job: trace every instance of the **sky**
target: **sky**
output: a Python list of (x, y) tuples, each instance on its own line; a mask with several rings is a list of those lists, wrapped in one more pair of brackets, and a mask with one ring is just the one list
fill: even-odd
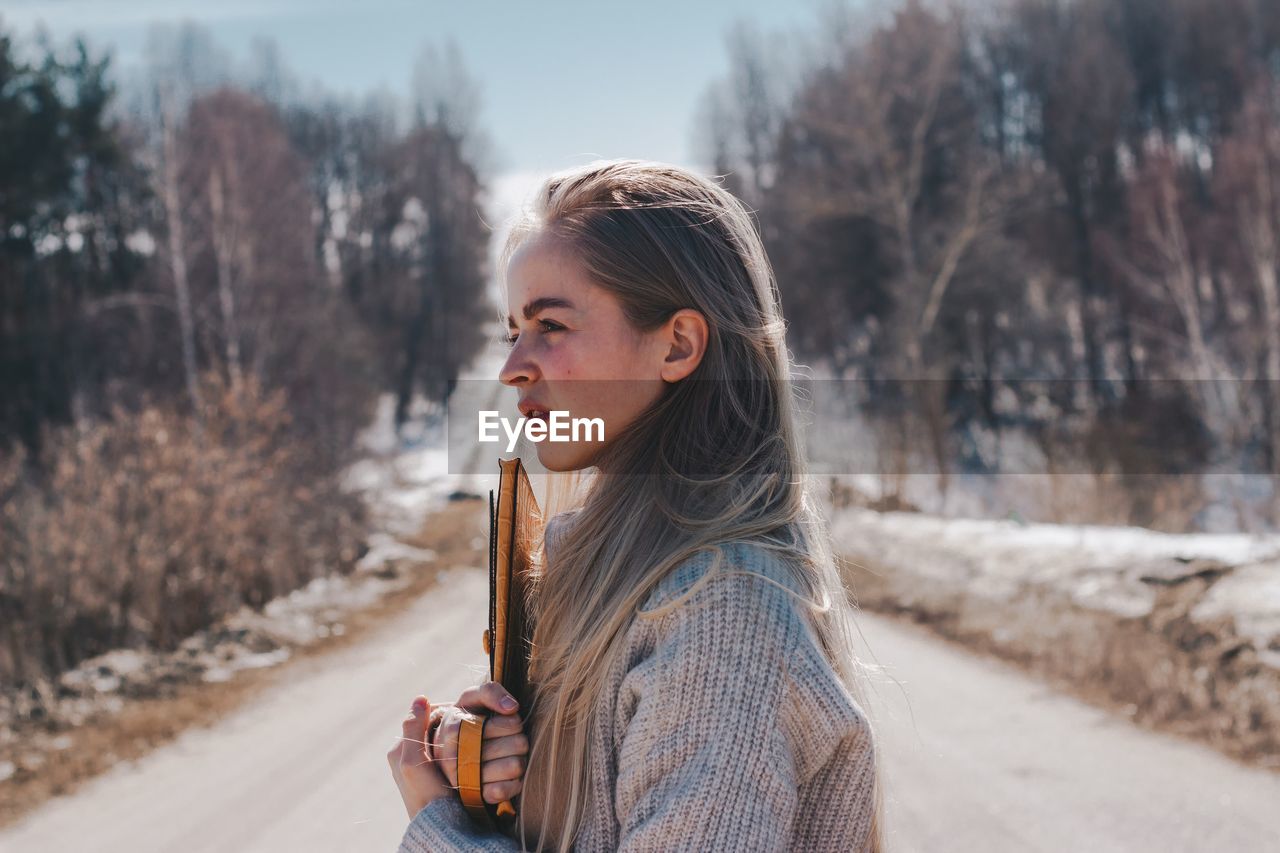
[(82, 35), (94, 51), (110, 50), (117, 73), (123, 77), (142, 63), (149, 30), (156, 24), (199, 23), (236, 63), (247, 61), (254, 41), (264, 37), (275, 41), (283, 64), (306, 87), (313, 82), (335, 94), (359, 97), (381, 91), (408, 100), (415, 63), (427, 44), (442, 50), (451, 38), (478, 89), (480, 105), (475, 120), (490, 146), (485, 207), (494, 235), (489, 260), (495, 264), (502, 237), (514, 214), (549, 172), (602, 158), (631, 157), (664, 161), (709, 173), (694, 134), (700, 99), (730, 68), (726, 37), (734, 22), (746, 21), (768, 36), (769, 47), (791, 56), (804, 56), (804, 45), (819, 32), (824, 10), (834, 4), (861, 8), (868, 0), (648, 0), (642, 3), (566, 0), (496, 3), (433, 0), (61, 0), (0, 0), (0, 28), (22, 44), (43, 28), (58, 46)]
[(481, 104), (477, 121), (493, 143), (494, 194), (509, 199), (524, 194), (541, 174), (603, 157), (640, 157), (700, 168), (694, 130), (698, 101), (712, 82), (729, 71), (725, 35), (735, 20), (747, 20), (779, 38), (814, 30), (824, 0), (649, 0), (639, 3), (550, 0), (507, 4), (432, 0), (217, 0), (0, 0), (0, 24), (26, 38), (42, 24), (57, 41), (82, 33), (96, 49), (111, 48), (116, 66), (125, 69), (140, 62), (148, 28), (154, 23), (200, 22), (236, 59), (244, 59), (255, 36), (274, 39), (287, 66), (304, 81), (316, 80), (331, 92), (362, 95), (382, 88), (407, 97), (415, 59), (424, 44), (456, 39), (467, 68), (479, 84)]

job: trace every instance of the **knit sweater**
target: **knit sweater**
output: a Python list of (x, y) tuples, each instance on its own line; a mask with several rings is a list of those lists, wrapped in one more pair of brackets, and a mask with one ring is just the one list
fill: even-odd
[[(625, 649), (607, 675), (591, 724), (592, 754), (585, 813), (573, 846), (574, 851), (774, 850), (860, 851), (869, 838), (875, 780), (875, 741), (866, 716), (826, 658), (803, 605), (776, 584), (799, 591), (778, 555), (755, 544), (736, 542), (722, 546), (727, 568), (754, 573), (715, 575), (673, 610), (656, 618), (633, 618), (625, 637)], [(520, 851), (520, 841), (473, 825), (456, 794), (427, 803), (409, 822), (397, 853), (440, 851)], [(702, 551), (674, 567), (653, 590), (641, 610), (651, 610), (684, 593), (714, 565), (714, 554)], [(547, 525), (546, 552), (552, 560), (560, 515)]]

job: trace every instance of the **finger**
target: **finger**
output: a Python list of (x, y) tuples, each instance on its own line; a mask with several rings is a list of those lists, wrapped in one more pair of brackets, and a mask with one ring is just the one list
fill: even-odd
[(529, 751), (528, 737), (522, 733), (510, 736), (486, 740), (482, 744), (482, 762), (510, 756), (527, 755)]
[(491, 783), (482, 785), (482, 796), (485, 802), (492, 804), (500, 803), (513, 798), (522, 791), (522, 782), (517, 780)]
[(439, 747), (452, 746), (456, 748), (460, 735), (460, 723), (456, 720), (448, 720), (442, 724), (437, 732), (436, 742)]
[(484, 732), (484, 739), (514, 735), (523, 731), (523, 722), (518, 714), (512, 715), (490, 715), (485, 725)]
[(425, 696), (419, 696), (415, 698), (410, 712), (402, 722), (401, 762), (405, 764), (418, 764), (426, 759), (424, 736), (429, 705), (428, 701)]
[(438, 723), (442, 725), (447, 719), (448, 706), (434, 705), (427, 719), (428, 731), (431, 731), (431, 726)]
[(437, 753), (450, 733), (449, 726), (452, 721), (452, 735), (456, 740), (458, 728), (458, 724), (451, 714), (458, 711), (455, 705), (432, 705), (427, 721), (427, 739), (435, 748)]
[(458, 760), (458, 748), (460, 724), (456, 717), (449, 717), (441, 726), (441, 730), (437, 740), (437, 752), (436, 756), (437, 764), (444, 773), (450, 788), (458, 788), (457, 764)]
[[(482, 738), (482, 749), (488, 750), (487, 744), (497, 740), (515, 737), (526, 737), (522, 723), (518, 716), (489, 715), (484, 724)], [(443, 721), (434, 735), (434, 742), (440, 750), (449, 749), (456, 753), (461, 731), (461, 718), (454, 718)]]
[(482, 763), (481, 772), (482, 782), (496, 782), (520, 779), (524, 775), (525, 763), (523, 756), (503, 757), (492, 761)]
[[(475, 712), (487, 710), (504, 715), (517, 713), (518, 705), (514, 697), (497, 682), (492, 680), (466, 689), (460, 696), (457, 703), (459, 707)], [(510, 705), (503, 704), (504, 700), (510, 700)]]
[(518, 712), (518, 704), (505, 706), (504, 701), (517, 702), (497, 681), (487, 681), (482, 684), (471, 687), (464, 691), (457, 703), (459, 707), (472, 712), (490, 711), (501, 714), (512, 714)]
[[(529, 742), (520, 725), (519, 718), (491, 714), (485, 724), (481, 747), (482, 779), (488, 771), (483, 769), (484, 763), (503, 758), (526, 755), (529, 750)], [(442, 722), (436, 737), (437, 750), (432, 757), (444, 773), (450, 786), (457, 788), (458, 737), (461, 725), (460, 720), (462, 716), (474, 716), (467, 712), (459, 710)], [(507, 777), (497, 776), (499, 780)], [(505, 735), (501, 732), (513, 732)], [(497, 772), (509, 772), (504, 769)]]

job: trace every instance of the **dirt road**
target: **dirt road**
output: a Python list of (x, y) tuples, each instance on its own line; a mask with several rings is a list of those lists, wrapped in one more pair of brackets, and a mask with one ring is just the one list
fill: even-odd
[[(1280, 776), (1243, 768), (1206, 749), (1155, 735), (1057, 694), (996, 662), (976, 657), (909, 627), (864, 614), (861, 624), (876, 656), (906, 688), (910, 708), (899, 686), (884, 681), (870, 704), (881, 717), (894, 851), (1259, 851), (1280, 849)], [(393, 851), (407, 821), (384, 759), (409, 700), (419, 690), (444, 701), (483, 674), (480, 636), (487, 579), (478, 568), (457, 567), (449, 571), (438, 588), (365, 641), (294, 666), (287, 687), (244, 706), (212, 730), (192, 731), (137, 763), (121, 765), (68, 798), (50, 803), (0, 837), (0, 851), (138, 853), (149, 851), (307, 851)]]
[(860, 624), (874, 654), (900, 683), (877, 683), (871, 704), (881, 716), (893, 851), (975, 851), (1084, 851), (1102, 853), (1125, 851), (1280, 851), (1280, 774), (1244, 767), (1203, 746), (1160, 735), (1056, 692), (1004, 664), (941, 641), (921, 628), (863, 614)]
[(464, 687), (483, 678), (485, 657), (480, 649), (488, 576), (477, 568), (459, 567), (401, 617), (364, 641), (317, 659), (297, 662), (288, 687), (248, 703), (215, 729), (191, 731), (135, 764), (119, 765), (69, 798), (51, 802), (0, 837), (0, 849), (6, 853), (197, 851), (232, 853), (296, 851), (395, 851), (407, 820), (385, 758), (412, 698), (418, 691), (442, 702), (454, 698)]

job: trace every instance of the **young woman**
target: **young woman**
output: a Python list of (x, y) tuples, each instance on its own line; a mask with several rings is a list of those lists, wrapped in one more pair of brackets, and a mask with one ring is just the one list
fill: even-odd
[[(544, 540), (544, 568), (533, 589), (532, 709), (503, 708), (504, 691), (490, 681), (433, 712), (422, 696), (404, 723), (403, 744), (388, 755), (411, 819), (400, 852), (455, 850), (882, 850), (882, 805), (875, 739), (866, 715), (852, 635), (852, 615), (809, 478), (794, 408), (784, 325), (774, 276), (748, 210), (719, 184), (677, 167), (646, 161), (602, 161), (550, 176), (504, 248), (510, 353), (499, 379), (519, 391), (521, 412), (536, 417), (554, 410), (605, 421), (603, 440), (537, 444), (538, 459), (551, 472), (588, 472), (570, 507), (549, 517)], [(518, 839), (475, 828), (456, 796), (456, 709), (493, 710), (482, 755), (483, 794), (490, 803), (518, 796)]]

